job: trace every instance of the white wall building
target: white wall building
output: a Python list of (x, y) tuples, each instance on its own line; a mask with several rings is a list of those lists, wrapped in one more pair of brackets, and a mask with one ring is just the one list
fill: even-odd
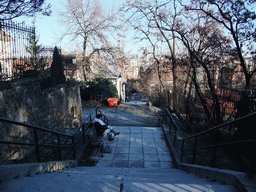
[(0, 76), (2, 76), (2, 78), (8, 77), (12, 77), (13, 73), (12, 71), (13, 69), (13, 61), (11, 58), (11, 44), (14, 39), (9, 34), (2, 30), (0, 30)]
[(125, 101), (125, 84), (123, 82), (123, 78), (121, 77), (109, 77), (111, 78), (107, 78), (111, 80), (116, 87), (117, 89), (118, 94), (118, 98), (122, 101)]

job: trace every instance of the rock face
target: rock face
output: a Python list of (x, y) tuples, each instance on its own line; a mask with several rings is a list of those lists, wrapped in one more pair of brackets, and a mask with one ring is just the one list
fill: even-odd
[[(11, 88), (0, 91), (0, 116), (3, 117), (21, 122), (23, 122), (53, 130), (65, 133), (70, 133), (82, 123), (82, 109), (80, 93), (80, 89), (78, 85), (57, 85), (50, 87), (44, 89), (40, 87), (40, 83), (34, 81), (23, 84), (14, 84)], [(18, 126), (13, 126), (9, 124), (0, 122), (0, 139), (10, 141), (18, 141), (16, 142), (25, 141), (30, 142), (34, 140), (33, 130)], [(1, 152), (0, 158), (6, 155), (4, 153), (10, 153), (10, 146)], [(15, 159), (21, 155), (12, 155), (11, 159), (15, 157)], [(17, 147), (13, 147), (17, 151)]]

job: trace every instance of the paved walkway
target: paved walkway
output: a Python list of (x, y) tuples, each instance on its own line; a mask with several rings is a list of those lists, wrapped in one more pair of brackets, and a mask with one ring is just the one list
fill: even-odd
[[(115, 126), (141, 126), (139, 127), (148, 126), (153, 127), (157, 126), (157, 121), (159, 117), (155, 115), (157, 111), (152, 107), (150, 108), (149, 106), (143, 105), (135, 105), (131, 104), (127, 103), (123, 103), (119, 105), (116, 107), (109, 107), (103, 106), (105, 107), (99, 107), (99, 108), (108, 119), (109, 124)], [(92, 113), (96, 106), (91, 106), (93, 107), (87, 106), (83, 106), (83, 115), (84, 119), (87, 117)]]
[[(201, 178), (193, 174), (188, 173), (184, 171), (172, 168), (172, 159), (165, 141), (162, 128), (156, 126), (155, 120), (148, 110), (140, 115), (132, 113), (132, 110), (136, 110), (136, 106), (130, 107), (125, 106), (115, 109), (111, 108), (102, 109), (107, 111), (106, 115), (110, 121), (110, 125), (117, 121), (116, 127), (112, 126), (114, 130), (119, 131), (120, 135), (116, 136), (113, 141), (106, 141), (112, 148), (112, 153), (104, 153), (104, 157), (93, 156), (100, 161), (95, 166), (91, 167), (82, 166), (65, 170), (61, 170), (51, 173), (43, 173), (36, 175), (32, 175), (29, 177), (20, 177), (16, 179), (7, 180), (0, 184), (0, 191), (5, 192), (19, 192), (23, 191), (30, 192), (38, 191), (43, 192), (54, 192), (58, 191), (63, 192), (82, 192), (86, 191), (113, 192), (123, 191), (130, 192), (149, 192), (172, 191), (189, 192), (187, 191), (199, 192), (206, 191), (204, 192), (220, 191), (231, 192), (236, 191), (234, 187), (229, 185), (223, 185), (208, 179)], [(126, 126), (118, 126), (130, 121), (139, 126), (131, 125), (127, 123)], [(82, 111), (85, 116), (91, 111), (87, 109)], [(146, 126), (140, 126), (141, 119)]]
[(172, 160), (164, 139), (162, 129), (159, 127), (152, 127), (118, 126), (112, 126), (114, 130), (119, 131), (120, 135), (116, 136), (113, 141), (106, 141), (113, 149), (112, 153), (104, 153), (104, 157), (101, 157), (97, 166), (112, 167), (140, 168), (171, 168), (172, 164)]
[(172, 164), (171, 158), (163, 137), (161, 128), (155, 127), (150, 127), (112, 126), (115, 130), (120, 131), (120, 135), (116, 137), (114, 141), (108, 142), (113, 148), (112, 152), (99, 159), (99, 163), (93, 167), (88, 167), (82, 166), (54, 172), (50, 173), (42, 173), (38, 175), (34, 175), (29, 177), (18, 177), (20, 178), (4, 181), (0, 186), (0, 192), (19, 192), (23, 191), (30, 192), (82, 192), (86, 191), (91, 192), (118, 192), (122, 191), (129, 192), (163, 192), (161, 191), (172, 192), (176, 191), (183, 192), (212, 192), (214, 191), (219, 192), (223, 191), (228, 192), (232, 192), (236, 191), (234, 187), (229, 185), (223, 185), (208, 179), (201, 178), (195, 175), (179, 170), (171, 168)]

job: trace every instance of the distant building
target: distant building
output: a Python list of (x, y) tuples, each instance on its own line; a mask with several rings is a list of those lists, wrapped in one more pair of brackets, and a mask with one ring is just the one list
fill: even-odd
[(104, 62), (104, 59), (103, 61), (98, 58), (94, 58), (91, 62), (90, 70), (90, 74), (86, 72), (83, 65), (79, 64), (81, 59), (81, 58), (71, 54), (65, 54), (67, 55), (62, 55), (63, 60), (64, 72), (66, 79), (74, 79), (78, 81), (80, 81), (85, 80), (84, 75), (85, 75), (90, 78), (86, 79), (88, 80), (92, 80), (96, 77), (103, 77), (107, 79), (110, 79), (116, 87), (118, 94), (118, 98), (122, 101), (126, 100), (125, 99), (125, 86), (124, 81), (123, 74), (120, 69), (116, 68), (116, 66), (108, 66), (108, 68), (104, 68), (104, 67), (98, 64), (99, 63)]
[(73, 78), (79, 80), (80, 80), (77, 76), (78, 71), (77, 70), (76, 60), (76, 56), (72, 55), (62, 55), (62, 56), (63, 61), (64, 73), (66, 77), (66, 79), (70, 79)]
[(125, 101), (125, 85), (123, 81), (123, 78), (121, 77), (111, 77), (107, 78), (110, 79), (116, 87), (117, 89), (118, 95), (118, 97), (121, 101)]
[(11, 50), (12, 41), (14, 41), (14, 38), (12, 37), (6, 32), (2, 30), (0, 30), (0, 74), (1, 78), (5, 78), (12, 77), (13, 73), (12, 71), (13, 67), (13, 61), (11, 58), (12, 48)]

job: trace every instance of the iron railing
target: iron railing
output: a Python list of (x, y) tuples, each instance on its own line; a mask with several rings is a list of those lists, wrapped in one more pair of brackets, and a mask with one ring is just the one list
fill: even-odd
[[(215, 165), (220, 163), (217, 159), (217, 152), (224, 149), (229, 150), (233, 152), (232, 150), (237, 149), (246, 151), (247, 163), (242, 165), (246, 165), (243, 171), (248, 173), (251, 178), (256, 172), (256, 168), (254, 164), (256, 152), (256, 143), (253, 139), (237, 141), (233, 141), (232, 139), (226, 139), (228, 138), (232, 138), (233, 132), (235, 132), (238, 125), (243, 126), (243, 123), (247, 123), (253, 121), (256, 117), (256, 113), (242, 117), (230, 122), (214, 127), (199, 133), (188, 136), (183, 136), (184, 130), (177, 123), (174, 116), (167, 107), (163, 117), (165, 122), (169, 127), (169, 133), (172, 137), (173, 145), (180, 149), (180, 161), (184, 163), (184, 158), (186, 157), (185, 163), (201, 164), (197, 162), (197, 158), (200, 158), (200, 161), (203, 162), (207, 161), (210, 163), (204, 163), (208, 166), (213, 167), (218, 167)], [(203, 155), (198, 154), (198, 150), (207, 150), (207, 155)], [(221, 139), (223, 135), (222, 130), (230, 136), (225, 137), (225, 139)], [(176, 142), (178, 137), (181, 142)], [(237, 155), (243, 155), (241, 154), (234, 154)], [(226, 158), (231, 158), (230, 156)], [(224, 166), (220, 168), (225, 168)], [(221, 161), (220, 157), (219, 161)], [(171, 111), (174, 112), (175, 110)]]
[[(37, 162), (41, 162), (41, 156), (40, 149), (41, 147), (45, 147), (54, 148), (58, 150), (58, 160), (63, 160), (62, 157), (62, 153), (64, 148), (68, 148), (72, 150), (73, 159), (76, 159), (76, 147), (81, 139), (82, 137), (82, 142), (86, 144), (86, 135), (89, 129), (92, 127), (93, 119), (98, 113), (102, 114), (103, 118), (103, 121), (107, 124), (108, 124), (108, 120), (104, 114), (97, 108), (96, 107), (93, 111), (82, 123), (73, 133), (74, 134), (70, 135), (55, 131), (51, 130), (41, 127), (33, 125), (12, 120), (6, 118), (0, 117), (0, 122), (5, 123), (7, 123), (12, 125), (16, 125), (28, 128), (33, 130), (33, 134), (34, 138), (30, 140), (34, 141), (32, 142), (24, 142), (11, 141), (3, 140), (3, 138), (1, 138), (0, 143), (2, 145), (16, 145), (31, 146), (35, 147), (36, 156)], [(39, 137), (38, 132), (40, 131), (45, 133), (49, 133), (54, 135), (57, 136), (57, 144), (44, 144), (39, 142)], [(72, 140), (71, 144), (62, 144), (65, 143), (61, 140), (61, 136), (62, 137)]]
[[(24, 22), (20, 23), (14, 22), (10, 20), (6, 21), (4, 20), (0, 20), (0, 82), (3, 82), (15, 79), (22, 78), (26, 78), (26, 77), (35, 75), (38, 73), (32, 71), (36, 68), (30, 61), (31, 55), (27, 50), (30, 46), (29, 41), (29, 37), (36, 37), (35, 27), (26, 26)], [(45, 70), (50, 68), (53, 52), (53, 47), (42, 47), (39, 52), (37, 56), (41, 63), (40, 70), (41, 74)]]
[[(177, 139), (181, 137), (185, 137), (182, 130), (186, 130), (185, 125), (181, 124), (180, 121), (181, 117), (176, 111), (171, 109), (168, 107), (169, 108), (165, 108), (165, 110), (163, 114), (163, 121), (168, 124), (169, 134), (172, 135), (173, 138), (172, 139), (174, 147), (177, 143)], [(172, 114), (174, 113), (175, 115)]]
[(26, 26), (25, 25), (24, 23), (18, 23), (11, 21), (0, 21), (0, 81), (4, 81), (16, 78), (24, 71), (24, 59), (22, 58), (26, 58), (30, 57), (29, 53), (26, 50), (26, 46), (28, 46), (28, 37), (35, 33), (35, 28)]

